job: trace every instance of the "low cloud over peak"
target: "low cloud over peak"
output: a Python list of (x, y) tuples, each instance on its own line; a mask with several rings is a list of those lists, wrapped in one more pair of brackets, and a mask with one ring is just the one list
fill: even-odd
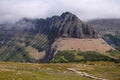
[(120, 18), (120, 1), (116, 0), (0, 0), (0, 22), (9, 21), (14, 21), (20, 19), (24, 17), (37, 18), (44, 18), (55, 15), (58, 15), (66, 11), (69, 11), (77, 15), (80, 19), (85, 20), (93, 19), (98, 18)]

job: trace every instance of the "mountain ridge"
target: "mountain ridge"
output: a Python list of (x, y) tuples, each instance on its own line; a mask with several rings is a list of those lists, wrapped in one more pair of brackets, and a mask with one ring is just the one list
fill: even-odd
[(114, 19), (111, 18), (109, 19), (97, 19), (91, 20), (87, 22), (85, 22), (89, 25), (94, 27), (94, 29), (96, 29), (101, 35), (108, 34), (115, 34), (120, 32), (119, 29), (120, 31), (120, 19), (116, 19), (112, 18)]
[(31, 31), (32, 30), (36, 32), (40, 32), (45, 34), (49, 34), (53, 35), (57, 37), (62, 36), (77, 38), (98, 38), (98, 34), (94, 29), (83, 22), (75, 15), (69, 12), (66, 12), (61, 15), (59, 16), (54, 16), (44, 19), (31, 19), (25, 18), (19, 21), (12, 25), (11, 24), (12, 28), (13, 30), (13, 28), (17, 30), (18, 27), (18, 30), (24, 29), (25, 30)]

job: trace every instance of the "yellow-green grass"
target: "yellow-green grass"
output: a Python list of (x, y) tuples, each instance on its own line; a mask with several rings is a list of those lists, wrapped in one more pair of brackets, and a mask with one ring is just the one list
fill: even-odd
[(120, 66), (117, 65), (117, 64), (110, 62), (96, 62), (80, 63), (59, 63), (53, 64), (55, 63), (48, 63), (50, 64), (46, 63), (41, 64), (33, 63), (35, 64), (29, 63), (21, 63), (5, 62), (0, 62), (0, 80), (94, 80), (86, 77), (81, 76), (78, 74), (68, 70), (67, 68), (73, 68), (79, 71), (84, 72), (85, 72), (96, 77), (99, 77), (111, 80), (120, 80)]

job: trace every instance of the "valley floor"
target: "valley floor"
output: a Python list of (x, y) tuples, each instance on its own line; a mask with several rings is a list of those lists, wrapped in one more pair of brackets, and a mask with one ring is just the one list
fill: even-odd
[(53, 64), (55, 63), (48, 63), (50, 64), (46, 63), (41, 64), (33, 63), (35, 64), (29, 63), (20, 63), (4, 62), (0, 62), (0, 80), (95, 80), (91, 78), (80, 74), (81, 73), (85, 73), (98, 78), (102, 78), (101, 80), (105, 79), (106, 80), (120, 80), (120, 66), (117, 64), (110, 62), (95, 62), (79, 63), (59, 63)]

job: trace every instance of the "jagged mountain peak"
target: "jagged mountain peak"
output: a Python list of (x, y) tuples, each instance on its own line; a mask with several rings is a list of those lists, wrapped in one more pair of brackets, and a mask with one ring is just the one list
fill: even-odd
[(66, 12), (62, 13), (62, 14), (63, 15), (59, 16), (65, 20), (78, 21), (82, 22), (83, 21), (79, 20), (79, 18), (75, 15), (70, 12)]
[(69, 16), (77, 16), (75, 15), (70, 12), (65, 12), (61, 14), (62, 17)]
[(72, 16), (76, 16), (75, 15), (69, 12), (65, 12), (61, 14), (61, 18), (62, 17), (70, 16), (68, 17)]
[(65, 37), (80, 38), (98, 38), (98, 33), (91, 27), (86, 24), (82, 21), (75, 15), (69, 12), (66, 12), (64, 13), (60, 16), (54, 16), (50, 18), (48, 18), (45, 24), (44, 24), (48, 31), (46, 32), (51, 32), (48, 34), (54, 35), (58, 37), (64, 36)]
[(30, 31), (32, 32), (45, 34), (51, 37), (52, 35), (52, 39), (54, 36), (54, 38), (59, 37), (63, 37), (78, 38), (98, 38), (98, 34), (93, 28), (89, 26), (79, 19), (76, 15), (69, 12), (65, 12), (63, 13), (59, 16), (53, 16), (46, 19), (36, 19), (24, 18), (17, 22), (13, 25), (12, 25), (14, 28), (14, 30), (23, 30)]

